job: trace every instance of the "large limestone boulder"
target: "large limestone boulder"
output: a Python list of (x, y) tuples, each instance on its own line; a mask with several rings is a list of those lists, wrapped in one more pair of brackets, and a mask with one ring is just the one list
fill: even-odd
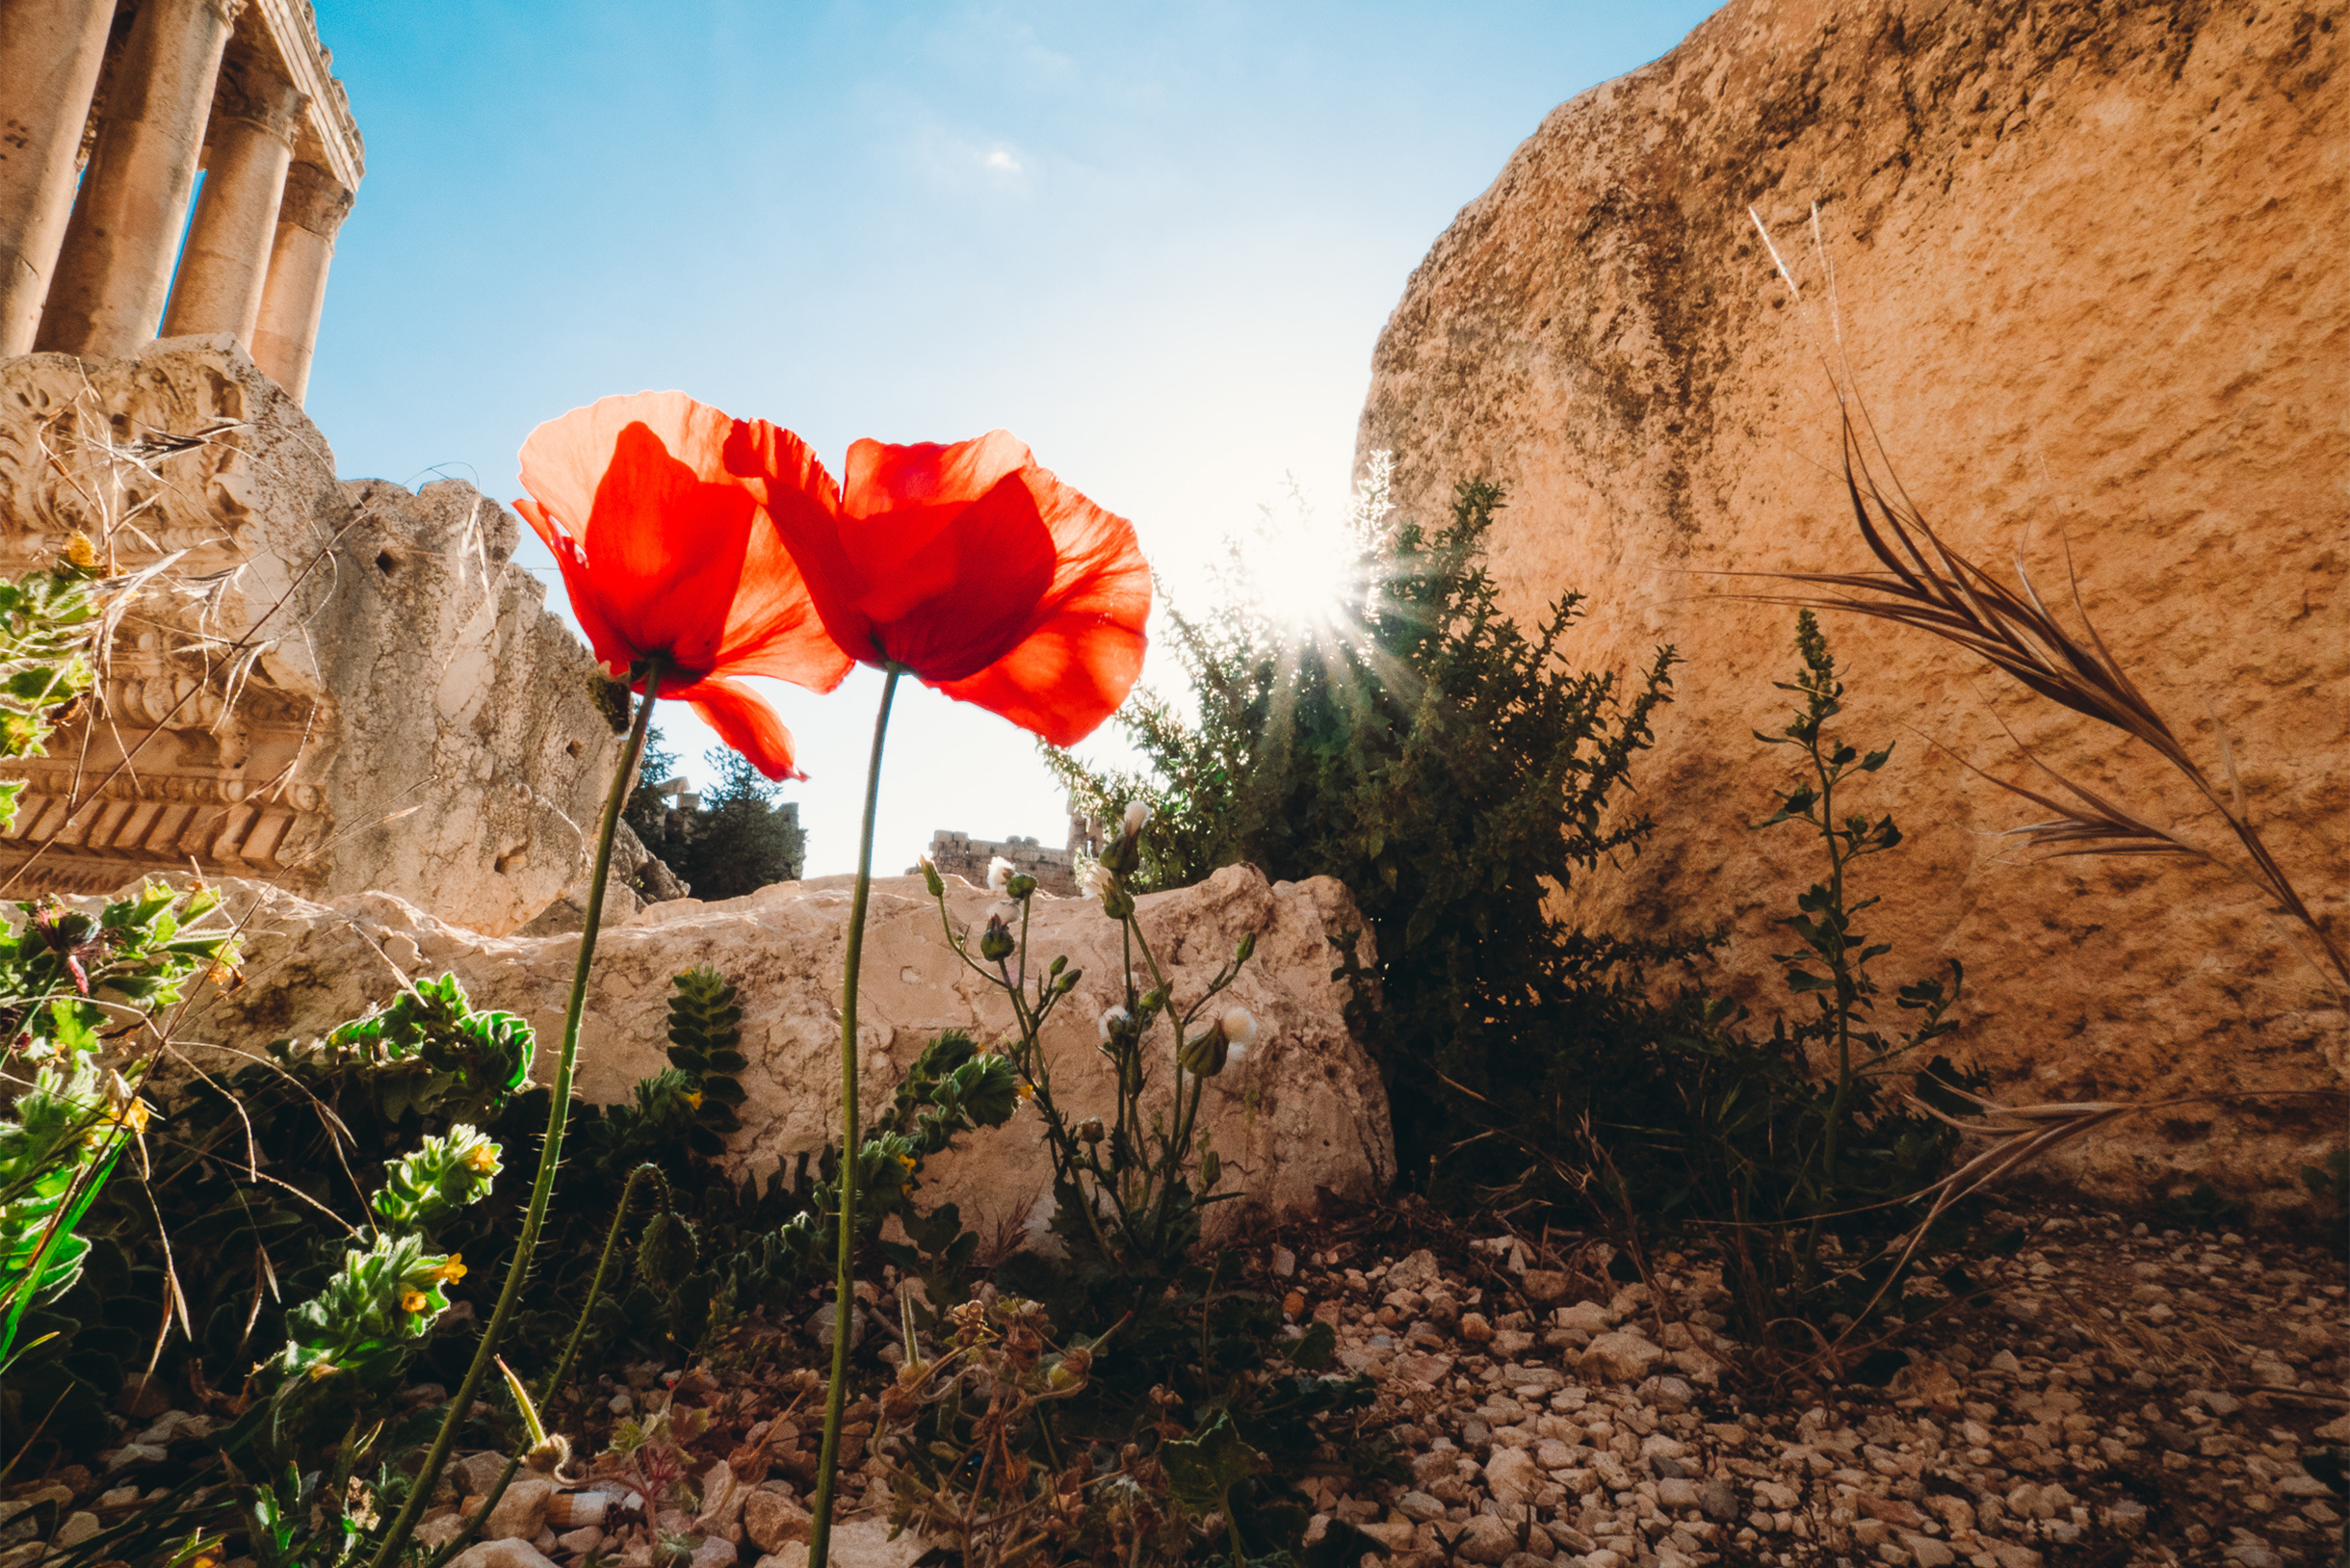
[[(1827, 365), (1841, 355), (1908, 492), (1954, 544), (2001, 570), (2020, 548), (2061, 594), (2068, 542), (2088, 611), (2150, 696), (2221, 777), (2221, 725), (2256, 815), (2308, 897), (2345, 936), (2340, 823), (2350, 800), (2350, 596), (2343, 593), (2350, 410), (2350, 31), (2317, 8), (1938, 0), (1733, 0), (1663, 59), (1557, 108), (1419, 266), (1377, 346), (1360, 447), (1395, 451), (1407, 510), (1434, 521), (1457, 480), (1485, 474), (1509, 489), (1495, 558), (1513, 613), (1529, 620), (1565, 587), (1592, 595), (1571, 657), (1624, 669), (1670, 642), (1687, 659), (1636, 781), (1664, 825), (1648, 854), (1576, 892), (1580, 917), (1630, 930), (1736, 919), (1720, 968), (1744, 999), (1778, 1005), (1776, 918), (1818, 874), (1817, 850), (1789, 826), (1752, 833), (1789, 759), (1749, 738), (1786, 723), (1793, 613), (1723, 597), (1770, 586), (1708, 573), (1871, 568), (1838, 483), (1838, 420)], [(2024, 777), (2003, 723), (2055, 765), (2216, 847), (2215, 823), (2142, 751), (2038, 703), (1927, 637), (1846, 617), (1825, 627), (1853, 675), (1846, 728), (1897, 753), (1851, 805), (1894, 813), (1910, 842), (1860, 875), (1886, 901), (1864, 918), (1904, 975), (1962, 957), (1971, 993), (1961, 1051), (1995, 1070), (2000, 1092), (2034, 1100), (2340, 1087), (2345, 1020), (2255, 896), (2217, 871), (2154, 860), (2031, 862), (1998, 832), (2042, 814), (1968, 773), (1959, 757)], [(2098, 1191), (2136, 1199), (2200, 1176), (2289, 1193), (2299, 1165), (2340, 1137), (2338, 1100), (2178, 1105), (2066, 1154)], [(1807, 293), (1798, 308), (1753, 229), (1750, 204), (1771, 227)], [(1815, 202), (1836, 293), (1805, 230)]]
[(384, 889), (472, 928), (506, 932), (533, 920), (577, 880), (620, 745), (596, 696), (592, 656), (543, 603), (543, 586), (512, 561), (520, 527), (513, 515), (458, 481), (432, 482), (416, 493), (381, 481), (337, 482), (331, 451), (299, 405), (225, 336), (164, 339), (120, 361), (36, 353), (0, 361), (0, 572), (49, 566), (78, 532), (120, 573), (174, 560), (137, 598), (104, 654), (99, 708), (17, 770), (31, 781), (13, 827), (0, 842), (0, 876), (11, 894), (105, 891), (144, 871), (197, 867), (320, 895)]
[[(1323, 1194), (1368, 1199), (1389, 1183), (1396, 1166), (1387, 1103), (1376, 1070), (1344, 1020), (1349, 988), (1334, 980), (1331, 938), (1363, 926), (1347, 890), (1331, 878), (1269, 885), (1251, 867), (1228, 867), (1197, 886), (1140, 899), (1141, 926), (1180, 999), (1196, 998), (1245, 932), (1257, 933), (1257, 949), (1227, 996), (1255, 1012), (1264, 1032), (1253, 1052), (1209, 1084), (1202, 1118), (1246, 1203), (1211, 1210), (1229, 1228), (1250, 1205), (1295, 1213)], [(665, 902), (601, 933), (583, 1030), (578, 1083), (585, 1099), (611, 1104), (664, 1065), (669, 978), (694, 965), (711, 964), (739, 986), (748, 1068), (731, 1157), (738, 1168), (765, 1170), (838, 1137), (838, 1006), (850, 878), (778, 884), (736, 901)], [(392, 896), (373, 892), (316, 904), (279, 891), (230, 883), (232, 905), (250, 912), (245, 984), (233, 990), (207, 989), (176, 1032), (180, 1040), (251, 1049), (276, 1036), (315, 1034), (392, 996), (403, 978), (456, 973), (478, 1006), (521, 1013), (538, 1030), (540, 1080), (550, 1076), (578, 948), (576, 935), (489, 937), (443, 922)], [(918, 876), (875, 880), (864, 948), (859, 1025), (864, 1110), (877, 1111), (924, 1047), (943, 1029), (963, 1028), (987, 1042), (1011, 1026), (1009, 1006), (952, 953)], [(1085, 975), (1046, 1031), (1056, 1099), (1079, 1117), (1114, 1111), (1109, 1065), (1096, 1050), (1096, 1017), (1120, 997), (1118, 929), (1092, 901), (1036, 898), (1030, 951), (1038, 963), (1063, 954)], [(980, 1134), (926, 1171), (925, 1201), (953, 1201), (979, 1231), (1030, 1221), (1049, 1192), (1049, 1168), (1031, 1111)], [(959, 926), (983, 926), (992, 897), (950, 876), (949, 907)]]

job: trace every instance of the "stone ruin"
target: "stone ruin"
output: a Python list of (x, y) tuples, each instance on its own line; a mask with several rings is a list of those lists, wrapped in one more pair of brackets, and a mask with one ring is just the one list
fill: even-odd
[(541, 585), (511, 562), (520, 527), (505, 510), (455, 481), (410, 492), (380, 481), (339, 482), (326, 441), (301, 411), (335, 235), (363, 173), (361, 141), (307, 6), (291, 0), (10, 0), (0, 57), (0, 573), (47, 567), (81, 535), (110, 576), (146, 579), (122, 596), (99, 651), (97, 702), (21, 769), (30, 785), (0, 852), (3, 894), (111, 891), (145, 873), (188, 869), (262, 880), (314, 897), (380, 889), (484, 933), (516, 930), (564, 895), (580, 875), (618, 744), (591, 656), (544, 606)]
[[(1011, 864), (1015, 872), (1035, 876), (1039, 890), (1058, 897), (1074, 897), (1078, 894), (1077, 858), (1080, 852), (1097, 856), (1102, 847), (1102, 823), (1071, 808), (1068, 844), (1062, 849), (1044, 848), (1035, 837), (1013, 835), (1003, 841), (977, 840), (960, 831), (941, 829), (935, 833), (927, 853), (942, 874), (958, 875), (978, 886), (986, 886), (991, 862), (999, 856)], [(907, 875), (915, 875), (919, 868), (908, 868)]]

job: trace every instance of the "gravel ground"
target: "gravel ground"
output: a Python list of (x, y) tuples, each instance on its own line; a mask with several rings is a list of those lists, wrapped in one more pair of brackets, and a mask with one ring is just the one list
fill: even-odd
[(2342, 1503), (2301, 1466), (2308, 1450), (2349, 1440), (2343, 1259), (2313, 1249), (2153, 1230), (2107, 1214), (2047, 1209), (1992, 1222), (2031, 1228), (2013, 1257), (1972, 1267), (1980, 1290), (1906, 1333), (1890, 1381), (1768, 1391), (1737, 1373), (1747, 1358), (1716, 1336), (1727, 1302), (1716, 1270), (1676, 1253), (1659, 1259), (1655, 1284), (1610, 1289), (1587, 1272), (1594, 1253), (1505, 1236), (1404, 1250), (1363, 1232), (1321, 1249), (1275, 1250), (1266, 1268), (1300, 1312), (1335, 1324), (1345, 1363), (1381, 1380), (1380, 1422), (1410, 1450), (1415, 1484), (1325, 1488), (1322, 1514), (1355, 1523), (1392, 1548), (1398, 1568), (1449, 1561), (1616, 1568), (1693, 1562), (2028, 1565), (2227, 1563), (2252, 1568), (2332, 1561), (2343, 1539)]
[[(1331, 1322), (1344, 1365), (1379, 1382), (1364, 1427), (1390, 1433), (1411, 1473), (1409, 1482), (1316, 1478), (1317, 1536), (1344, 1519), (1387, 1546), (1393, 1568), (1471, 1562), (1511, 1568), (1670, 1568), (1684, 1563), (2100, 1568), (2145, 1563), (2272, 1568), (2332, 1562), (2344, 1542), (2343, 1503), (2301, 1464), (2311, 1449), (2350, 1444), (2344, 1259), (2322, 1249), (2151, 1228), (2104, 1213), (2050, 1207), (1991, 1221), (2030, 1232), (2012, 1257), (1968, 1265), (1977, 1285), (1871, 1359), (1881, 1382), (1765, 1383), (1721, 1332), (1728, 1297), (1704, 1259), (1666, 1252), (1647, 1284), (1616, 1285), (1603, 1245), (1565, 1236), (1470, 1235), (1410, 1201), (1333, 1226), (1268, 1237), (1247, 1267), (1297, 1324)], [(462, 1568), (644, 1568), (659, 1531), (692, 1544), (694, 1568), (796, 1568), (816, 1444), (815, 1374), (643, 1368), (604, 1384), (582, 1455), (601, 1448), (607, 1423), (669, 1416), (699, 1509), (646, 1512), (646, 1483), (601, 1465), (588, 1487), (520, 1481)], [(47, 1543), (76, 1540), (127, 1512), (206, 1418), (167, 1410), (93, 1462), (13, 1486), (0, 1505), (0, 1568), (30, 1568)], [(922, 1543), (885, 1540), (883, 1474), (862, 1450), (874, 1407), (853, 1405), (845, 1503), (864, 1513), (838, 1541), (842, 1568), (906, 1568)], [(485, 1453), (459, 1462), (451, 1499), (477, 1492), (503, 1462)], [(428, 1537), (455, 1523), (444, 1505)]]

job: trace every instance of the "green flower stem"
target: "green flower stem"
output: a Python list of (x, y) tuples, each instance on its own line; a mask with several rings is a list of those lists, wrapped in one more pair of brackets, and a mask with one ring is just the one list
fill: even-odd
[(455, 1445), (457, 1433), (487, 1375), (506, 1326), (515, 1311), (533, 1258), (561, 1160), (588, 984), (600, 926), (615, 833), (643, 747), (665, 669), (664, 661), (655, 659), (644, 671), (645, 691), (610, 792), (599, 836), (560, 1057), (553, 1081), (547, 1129), (524, 1221), (499, 1298), (468, 1368), (406, 1499), (371, 1562), (371, 1568), (389, 1568), (400, 1559)]
[[(638, 1164), (627, 1179), (590, 1286), (567, 1345), (538, 1401), (549, 1410), (563, 1393), (616, 1251), (624, 1224), (640, 1180), (649, 1176), (662, 1186), (666, 1204), (667, 1186), (658, 1167), (648, 1163)], [(523, 1450), (511, 1457), (474, 1513), (465, 1519), (462, 1529), (429, 1560), (426, 1568), (437, 1568), (465, 1548), (502, 1500), (529, 1449), (527, 1442)]]
[(875, 720), (865, 799), (859, 860), (846, 942), (841, 1047), (843, 1133), (838, 1202), (837, 1285), (832, 1324), (833, 1349), (808, 1560), (809, 1568), (826, 1568), (855, 1301), (853, 1274), (857, 1160), (859, 1152), (857, 1004), (862, 941), (870, 892), (872, 859), (881, 763), (889, 715), (902, 666), (890, 664)]

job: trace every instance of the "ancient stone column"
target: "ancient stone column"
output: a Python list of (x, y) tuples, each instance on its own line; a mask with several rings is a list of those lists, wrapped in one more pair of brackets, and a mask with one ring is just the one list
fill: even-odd
[(98, 138), (81, 187), (37, 335), (36, 348), (92, 356), (127, 357), (154, 336), (166, 303), (222, 56), (242, 0), (141, 0), (123, 48), (109, 75)]
[(352, 206), (354, 194), (325, 169), (314, 164), (295, 163), (287, 175), (262, 302), (251, 350), (256, 364), (298, 402), (303, 397), (313, 356), (335, 234)]
[(264, 59), (239, 51), (223, 62), (214, 98), (203, 184), (182, 253), (162, 334), (232, 333), (250, 352), (297, 129), (307, 100)]
[(0, 19), (0, 357), (30, 353), (73, 203), (79, 148), (103, 61), (115, 0), (6, 0), (4, 19)]

